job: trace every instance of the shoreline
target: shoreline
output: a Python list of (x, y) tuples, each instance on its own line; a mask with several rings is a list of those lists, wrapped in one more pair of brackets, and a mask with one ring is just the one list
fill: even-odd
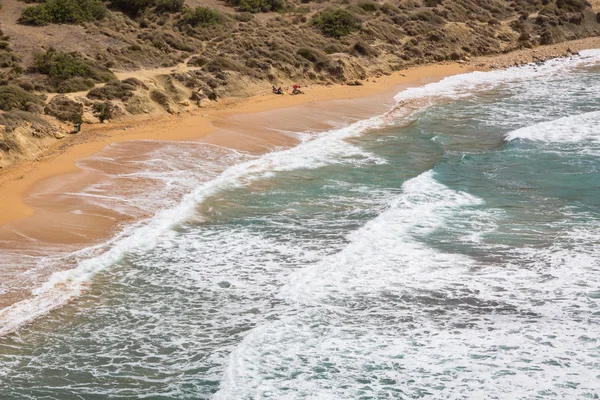
[[(82, 167), (80, 163), (89, 164), (91, 157), (113, 149), (111, 145), (119, 144), (119, 150), (137, 163), (165, 143), (200, 143), (258, 155), (277, 149), (291, 148), (300, 142), (297, 138), (285, 132), (325, 131), (352, 120), (361, 120), (388, 111), (394, 97), (399, 91), (437, 81), (459, 74), (492, 69), (499, 63), (519, 64), (527, 62), (525, 57), (538, 57), (540, 48), (520, 54), (509, 53), (495, 57), (492, 64), (482, 58), (466, 63), (446, 63), (420, 66), (375, 79), (371, 78), (361, 86), (334, 85), (309, 88), (304, 96), (281, 96), (265, 94), (243, 99), (224, 99), (214, 107), (183, 115), (166, 115), (150, 118), (133, 118), (108, 124), (86, 126), (83, 134), (70, 136), (67, 143), (58, 141), (40, 161), (20, 163), (0, 174), (0, 189), (3, 193), (0, 205), (0, 248), (5, 256), (21, 257), (28, 254), (47, 256), (55, 252), (76, 251), (110, 239), (117, 230), (132, 222), (144, 220), (154, 214), (157, 209), (147, 209), (138, 214), (124, 214), (103, 205), (99, 207), (92, 206), (76, 196), (109, 176), (106, 163), (98, 170)], [(41, 267), (42, 271), (32, 279), (23, 277), (30, 269), (16, 257), (17, 262), (8, 265), (0, 274), (5, 282), (0, 287), (0, 315), (21, 301), (31, 299), (33, 289), (55, 272), (68, 270), (72, 266), (63, 264), (54, 268)], [(576, 47), (572, 42), (550, 47), (546, 58), (577, 52), (586, 48), (600, 48), (600, 37), (582, 41)], [(151, 179), (132, 182), (155, 197)], [(113, 163), (111, 172), (128, 174), (130, 166)], [(67, 198), (65, 193), (76, 197)]]
[[(69, 270), (78, 265), (74, 258), (56, 265), (43, 259), (72, 254), (105, 243), (128, 226), (148, 219), (180, 197), (162, 197), (164, 188), (150, 177), (135, 179), (121, 178), (130, 174), (144, 174), (146, 162), (163, 158), (178, 161), (160, 151), (170, 146), (180, 148), (196, 144), (255, 155), (292, 147), (300, 143), (297, 132), (319, 132), (384, 113), (393, 106), (393, 98), (400, 90), (437, 81), (446, 77), (472, 71), (467, 67), (454, 63), (422, 66), (396, 74), (373, 79), (361, 86), (316, 87), (299, 96), (262, 95), (247, 99), (230, 99), (222, 101), (214, 109), (183, 116), (166, 116), (142, 120), (131, 120), (92, 126), (85, 130), (83, 135), (72, 135), (72, 144), (53, 149), (41, 161), (24, 163), (0, 178), (4, 201), (0, 202), (0, 252), (4, 266), (0, 273), (0, 322), (19, 309), (19, 304), (36, 299), (35, 290), (55, 273)], [(192, 155), (193, 163), (189, 165), (191, 173), (205, 163), (197, 163), (195, 158), (210, 163), (205, 157), (215, 159), (212, 155)]]
[(364, 82), (363, 86), (336, 85), (332, 86), (318, 86), (307, 90), (305, 95), (297, 96), (277, 96), (269, 94), (240, 99), (231, 98), (225, 99), (213, 108), (197, 110), (189, 114), (156, 116), (147, 118), (132, 118), (107, 124), (84, 125), (84, 132), (77, 135), (69, 136), (69, 142), (58, 141), (41, 156), (39, 160), (20, 162), (0, 172), (0, 190), (2, 194), (2, 201), (0, 205), (0, 227), (33, 215), (36, 210), (25, 202), (35, 191), (35, 186), (46, 179), (61, 175), (68, 175), (81, 171), (76, 163), (97, 153), (110, 144), (129, 141), (144, 140), (167, 140), (176, 141), (201, 139), (215, 130), (215, 124), (221, 123), (234, 116), (260, 113), (303, 105), (338, 100), (352, 100), (380, 94), (399, 86), (415, 86), (425, 82), (428, 77), (442, 78), (462, 73), (471, 72), (472, 68), (457, 63), (420, 66)]
[[(466, 62), (445, 63), (417, 66), (385, 76), (367, 79), (362, 86), (333, 85), (311, 87), (303, 96), (275, 96), (271, 94), (261, 94), (247, 98), (228, 98), (210, 108), (196, 110), (188, 114), (131, 118), (106, 124), (84, 125), (85, 133), (57, 142), (36, 160), (19, 162), (0, 172), (0, 228), (8, 224), (31, 216), (36, 210), (25, 202), (34, 191), (35, 185), (50, 177), (75, 173), (80, 170), (75, 163), (97, 153), (110, 144), (135, 140), (198, 140), (215, 130), (214, 124), (236, 115), (257, 113), (318, 102), (369, 97), (403, 85), (411, 86), (426, 78), (432, 73), (439, 78), (463, 73), (508, 67), (565, 56), (587, 49), (600, 48), (600, 37), (590, 37), (556, 44), (518, 50), (508, 53), (489, 56), (482, 56)], [(182, 128), (173, 133), (173, 126)]]

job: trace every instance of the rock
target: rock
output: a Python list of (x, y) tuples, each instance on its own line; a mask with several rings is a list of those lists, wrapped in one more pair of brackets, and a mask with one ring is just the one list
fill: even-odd
[(66, 136), (64, 134), (59, 131), (56, 131), (54, 134), (55, 139), (62, 139)]
[(181, 101), (180, 100), (179, 105), (186, 107), (188, 107), (190, 105), (189, 101), (185, 100)]

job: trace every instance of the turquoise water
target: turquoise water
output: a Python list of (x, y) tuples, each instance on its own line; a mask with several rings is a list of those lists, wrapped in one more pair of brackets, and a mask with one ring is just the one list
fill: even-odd
[[(319, 398), (410, 399), (555, 399), (600, 397), (600, 73), (598, 52), (587, 52), (579, 59), (554, 61), (541, 66), (457, 77), (398, 95), (400, 108), (389, 114), (317, 136), (293, 149), (260, 157), (242, 156), (243, 164), (216, 173), (208, 182), (189, 177), (191, 193), (177, 207), (111, 245), (105, 254), (83, 262), (70, 280), (93, 278), (89, 292), (0, 340), (0, 399), (102, 399), (106, 398), (197, 399)], [(407, 116), (401, 107), (414, 99), (431, 104)]]

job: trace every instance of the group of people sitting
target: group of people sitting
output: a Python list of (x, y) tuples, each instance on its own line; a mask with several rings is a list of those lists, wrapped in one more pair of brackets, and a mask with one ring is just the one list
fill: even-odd
[[(304, 92), (300, 90), (300, 86), (297, 84), (296, 83), (293, 87), (292, 95), (304, 94)], [(273, 93), (276, 94), (284, 94), (284, 93), (281, 87), (277, 88), (274, 85), (272, 88)]]

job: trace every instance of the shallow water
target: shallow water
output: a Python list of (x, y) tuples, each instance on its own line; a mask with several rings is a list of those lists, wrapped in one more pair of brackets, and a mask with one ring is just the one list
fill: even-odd
[(39, 289), (40, 297), (60, 281), (77, 291), (91, 279), (89, 291), (16, 332), (0, 339), (0, 399), (150, 398), (154, 399), (353, 398), (541, 399), (596, 398), (600, 395), (600, 115), (600, 52), (588, 51), (579, 59), (553, 61), (544, 65), (456, 77), (398, 94), (399, 107), (394, 112), (321, 134), (307, 134), (300, 146), (259, 157), (232, 153), (241, 163), (223, 170), (211, 165), (209, 180), (197, 178), (185, 163), (165, 177), (191, 193), (141, 226), (133, 227), (103, 248), (77, 254), (77, 269), (54, 276), (51, 284)]

